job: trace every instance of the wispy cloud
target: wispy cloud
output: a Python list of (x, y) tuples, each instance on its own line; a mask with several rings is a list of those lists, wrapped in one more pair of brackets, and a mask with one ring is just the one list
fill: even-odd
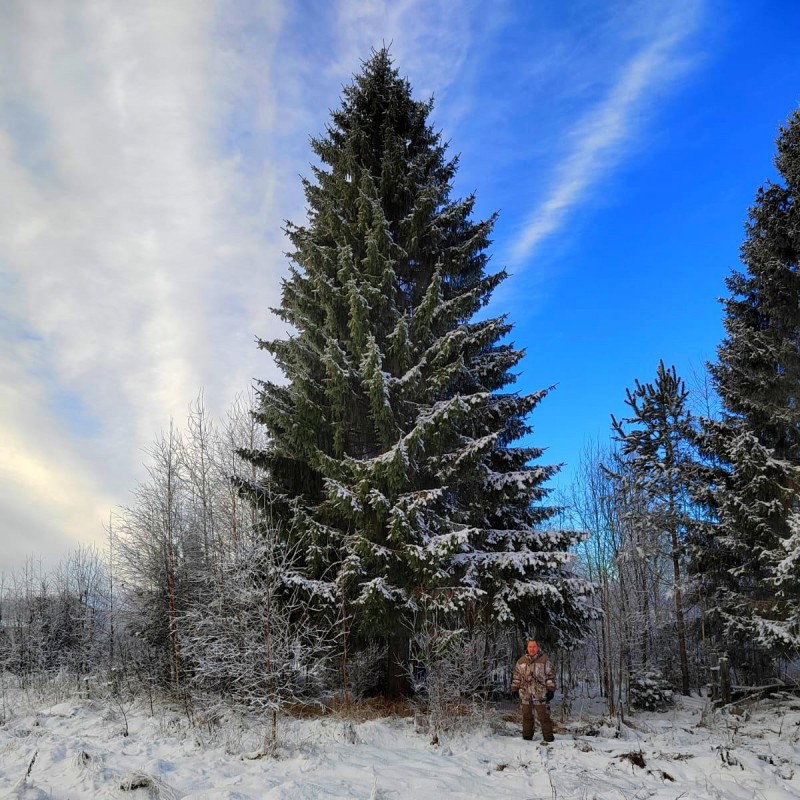
[(554, 168), (551, 189), (528, 216), (516, 238), (509, 247), (509, 256), (512, 263), (519, 264), (530, 258), (545, 239), (560, 229), (570, 215), (591, 193), (600, 181), (631, 149), (631, 138), (639, 134), (638, 115), (651, 105), (655, 96), (686, 72), (687, 58), (680, 53), (680, 48), (696, 30), (700, 19), (701, 3), (685, 2), (671, 5), (669, 11), (659, 21), (651, 36), (619, 71), (619, 77), (599, 103), (581, 118), (577, 124), (566, 132), (564, 139), (572, 144), (562, 161)]

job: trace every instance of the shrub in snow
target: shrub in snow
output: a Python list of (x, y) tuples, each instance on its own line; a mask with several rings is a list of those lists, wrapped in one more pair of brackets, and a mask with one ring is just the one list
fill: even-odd
[(630, 680), (629, 691), (629, 705), (632, 709), (648, 711), (661, 711), (673, 705), (674, 699), (672, 687), (657, 670), (646, 670), (632, 675)]
[(435, 617), (423, 619), (412, 633), (409, 679), (416, 696), (422, 705), (417, 715), (417, 730), (430, 732), (433, 742), (438, 742), (439, 732), (459, 727), (462, 721), (469, 720), (469, 726), (475, 723), (474, 717), (486, 695), (486, 676), (488, 672), (485, 654), (487, 649), (485, 637), (478, 635), (470, 635), (464, 629), (452, 630), (443, 625)]
[(347, 661), (347, 676), (346, 687), (349, 698), (353, 700), (359, 700), (369, 695), (380, 684), (381, 676), (387, 657), (387, 649), (384, 642), (373, 642), (368, 644), (362, 649), (350, 655)]

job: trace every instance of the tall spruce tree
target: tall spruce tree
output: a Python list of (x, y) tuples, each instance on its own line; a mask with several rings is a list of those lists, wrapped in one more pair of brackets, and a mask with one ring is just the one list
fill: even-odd
[[(416, 101), (385, 50), (375, 52), (345, 91), (324, 135), (310, 142), (320, 162), (304, 185), (308, 208), (307, 225), (286, 227), (294, 248), (278, 315), (296, 330), (289, 338), (259, 343), (272, 354), (288, 380), (284, 385), (262, 382), (259, 419), (268, 429), (269, 447), (247, 455), (267, 470), (270, 491), (282, 498), (274, 507), (288, 541), (302, 543), (305, 559), (289, 582), (304, 585), (316, 600), (341, 613), (351, 646), (370, 638), (390, 638), (389, 671), (398, 660), (410, 619), (433, 615), (469, 626), (549, 627), (566, 636), (578, 632), (585, 616), (588, 586), (569, 570), (574, 533), (541, 529), (554, 510), (542, 504), (548, 490), (543, 485), (558, 467), (530, 465), (543, 454), (540, 448), (514, 444), (532, 431), (526, 419), (547, 391), (522, 396), (505, 391), (524, 352), (505, 341), (512, 328), (505, 317), (475, 319), (506, 272), (487, 273), (489, 236), (495, 219), (472, 221), (474, 196), (456, 200), (449, 197), (458, 159), (446, 157), (446, 146), (427, 120), (433, 103)], [(257, 503), (267, 486), (242, 484)]]
[(796, 654), (800, 648), (800, 523), (798, 517), (800, 478), (800, 214), (800, 112), (795, 112), (779, 133), (775, 164), (783, 181), (760, 187), (746, 227), (746, 237), (741, 252), (746, 272), (734, 272), (726, 281), (731, 296), (724, 300), (726, 337), (718, 348), (718, 361), (709, 367), (724, 408), (721, 422), (708, 422), (705, 427), (706, 449), (721, 465), (709, 496), (717, 521), (704, 541), (699, 564), (713, 575), (709, 589), (718, 614), (721, 635), (738, 643), (753, 642), (769, 655)]
[(643, 384), (637, 379), (633, 390), (627, 389), (626, 402), (632, 415), (618, 420), (612, 416), (612, 427), (627, 469), (616, 475), (618, 481), (629, 481), (634, 494), (641, 499), (642, 507), (636, 510), (637, 518), (631, 522), (649, 542), (652, 558), (662, 558), (665, 554), (671, 567), (675, 625), (677, 630), (681, 689), (684, 694), (689, 694), (690, 681), (686, 637), (683, 577), (687, 560), (686, 539), (693, 526), (690, 495), (690, 483), (695, 461), (693, 443), (696, 438), (691, 414), (687, 406), (688, 390), (674, 367), (668, 368), (660, 360), (654, 382)]

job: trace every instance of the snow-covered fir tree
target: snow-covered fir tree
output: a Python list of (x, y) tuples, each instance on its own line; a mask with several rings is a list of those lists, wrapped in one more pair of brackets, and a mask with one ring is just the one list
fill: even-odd
[(677, 640), (681, 691), (689, 694), (690, 679), (686, 638), (683, 577), (685, 573), (687, 535), (693, 526), (689, 485), (695, 461), (693, 443), (696, 438), (691, 414), (687, 408), (688, 390), (674, 367), (667, 368), (660, 360), (654, 382), (642, 383), (637, 379), (634, 388), (626, 391), (626, 402), (631, 415), (618, 420), (612, 416), (612, 427), (627, 469), (614, 475), (617, 482), (631, 482), (630, 492), (640, 498), (635, 519), (629, 521), (648, 542), (652, 560), (658, 562), (666, 559), (671, 570), (669, 590), (674, 604), (674, 618)]
[[(308, 208), (308, 224), (286, 229), (294, 248), (278, 315), (295, 329), (290, 337), (260, 344), (272, 354), (288, 380), (286, 384), (262, 383), (259, 415), (271, 440), (267, 448), (247, 455), (266, 469), (271, 490), (284, 499), (276, 506), (287, 541), (303, 543), (304, 561), (286, 581), (306, 586), (310, 596), (339, 612), (351, 646), (372, 638), (407, 639), (408, 620), (426, 613), (444, 615), (464, 626), (498, 625), (529, 629), (549, 627), (564, 637), (579, 631), (585, 617), (588, 585), (571, 572), (569, 551), (576, 534), (542, 528), (554, 511), (545, 504), (545, 483), (558, 468), (530, 465), (543, 451), (517, 442), (532, 431), (526, 419), (547, 391), (522, 396), (506, 390), (524, 353), (506, 341), (512, 327), (505, 317), (475, 318), (506, 273), (487, 271), (489, 237), (495, 219), (472, 220), (474, 197), (451, 199), (451, 186), (458, 165), (429, 121), (432, 103), (414, 100), (408, 82), (399, 76), (386, 49), (375, 52), (345, 91), (324, 135), (311, 141), (320, 162), (304, 185)], [(243, 488), (256, 502), (267, 487), (243, 481)], [(390, 667), (399, 655), (390, 648)]]
[(726, 337), (718, 348), (718, 362), (709, 366), (724, 409), (722, 420), (705, 424), (705, 448), (722, 464), (708, 497), (717, 518), (704, 540), (698, 570), (705, 571), (711, 605), (718, 613), (720, 634), (729, 642), (753, 642), (769, 654), (796, 654), (800, 648), (800, 519), (798, 515), (798, 489), (800, 485), (800, 220), (800, 112), (794, 112), (778, 137), (775, 164), (783, 181), (762, 186), (750, 211), (741, 253), (746, 272), (734, 272), (726, 281), (731, 296), (724, 300)]

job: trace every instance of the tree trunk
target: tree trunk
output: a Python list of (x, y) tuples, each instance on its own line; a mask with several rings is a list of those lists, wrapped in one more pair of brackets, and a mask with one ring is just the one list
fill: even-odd
[(732, 699), (732, 694), (730, 678), (730, 669), (728, 657), (723, 657), (719, 659), (720, 675), (720, 687), (721, 701), (724, 706), (730, 703)]
[(181, 682), (181, 660), (177, 614), (176, 593), (174, 563), (170, 544), (168, 543), (166, 549), (166, 571), (168, 611), (169, 658), (170, 666), (170, 677), (174, 689), (179, 689)]
[(604, 667), (603, 678), (606, 694), (606, 698), (609, 714), (614, 714), (615, 708), (613, 669), (611, 618), (611, 600), (607, 574), (603, 574), (603, 592), (602, 601), (604, 614), (602, 622), (603, 630), (603, 653)]
[(386, 699), (396, 699), (408, 696), (410, 692), (408, 669), (410, 643), (408, 636), (401, 633), (390, 635), (388, 642), (388, 651), (386, 669)]
[(676, 622), (678, 637), (679, 656), (681, 671), (682, 692), (685, 696), (690, 694), (690, 686), (684, 617), (682, 606), (682, 595), (680, 585), (681, 577), (678, 550), (679, 545), (676, 527), (673, 526), (671, 533), (673, 549), (672, 555), (674, 578), (674, 587)]

